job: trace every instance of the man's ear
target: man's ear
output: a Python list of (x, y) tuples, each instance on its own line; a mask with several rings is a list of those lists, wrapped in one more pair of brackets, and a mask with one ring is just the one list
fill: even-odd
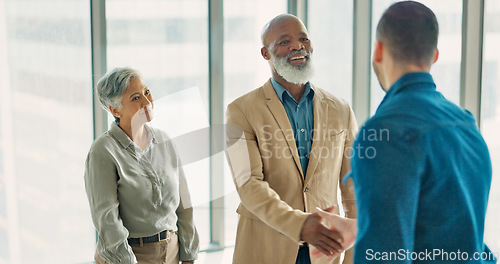
[(439, 55), (439, 51), (437, 48), (434, 55), (433, 63), (432, 61), (433, 65), (438, 59)]
[(261, 49), (261, 53), (262, 57), (266, 60), (270, 60), (271, 57), (270, 57), (268, 49), (266, 47), (262, 47)]
[(374, 53), (373, 57), (373, 61), (377, 63), (380, 63), (382, 61), (383, 47), (384, 49), (383, 43), (377, 40), (376, 39)]
[(118, 117), (116, 118), (120, 118), (121, 116), (121, 115), (120, 111), (115, 108), (114, 108), (111, 106), (109, 106), (109, 109), (113, 116)]

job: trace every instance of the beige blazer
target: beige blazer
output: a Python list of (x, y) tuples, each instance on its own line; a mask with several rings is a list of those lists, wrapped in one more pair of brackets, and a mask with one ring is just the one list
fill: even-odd
[[(226, 139), (228, 159), (241, 203), (237, 210), (240, 216), (237, 231), (233, 263), (240, 264), (294, 264), (299, 249), (301, 227), (310, 213), (315, 211), (315, 207), (326, 208), (337, 204), (337, 188), (340, 187), (343, 206), (347, 216), (355, 219), (356, 213), (352, 180), (348, 181), (347, 185), (339, 184), (350, 169), (350, 152), (357, 130), (357, 123), (352, 110), (346, 101), (337, 98), (325, 91), (313, 86), (315, 94), (313, 99), (314, 117), (314, 126), (313, 141), (307, 173), (304, 177), (301, 167), (293, 132), (284, 108), (269, 80), (261, 87), (233, 101), (227, 108), (227, 120)], [(326, 258), (315, 259), (311, 256), (312, 264), (327, 263)], [(352, 252), (348, 252), (345, 263), (352, 263)], [(330, 263), (339, 263), (337, 259)]]

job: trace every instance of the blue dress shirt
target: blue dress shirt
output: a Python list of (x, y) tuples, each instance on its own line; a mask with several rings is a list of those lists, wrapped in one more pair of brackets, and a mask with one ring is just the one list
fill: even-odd
[(304, 177), (305, 177), (312, 145), (314, 123), (313, 106), (314, 90), (309, 82), (306, 83), (304, 93), (299, 102), (294, 99), (288, 91), (272, 78), (271, 79), (272, 85), (284, 107), (291, 125), (293, 131), (296, 144)]
[(363, 125), (354, 144), (351, 175), (354, 181), (358, 218), (358, 235), (355, 247), (355, 263), (497, 263), (483, 241), (485, 217), (492, 174), (492, 168), (489, 154), (486, 144), (477, 128), (474, 117), (467, 111), (447, 100), (438, 91), (431, 75), (426, 72), (405, 74), (389, 89), (374, 116)]

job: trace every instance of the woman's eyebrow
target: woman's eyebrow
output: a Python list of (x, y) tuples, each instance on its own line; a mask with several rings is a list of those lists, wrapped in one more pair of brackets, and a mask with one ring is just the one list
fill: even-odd
[(139, 95), (139, 92), (138, 94), (137, 92), (132, 94), (128, 97), (130, 98), (134, 96), (135, 95)]

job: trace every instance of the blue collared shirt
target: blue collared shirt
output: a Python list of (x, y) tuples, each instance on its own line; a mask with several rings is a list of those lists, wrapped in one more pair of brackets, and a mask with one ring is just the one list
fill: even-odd
[[(467, 111), (447, 100), (438, 91), (431, 75), (423, 72), (406, 74), (394, 83), (386, 94), (375, 115), (362, 126), (353, 147), (352, 168), (358, 214), (358, 234), (355, 249), (355, 263), (366, 263), (372, 260), (382, 260), (384, 252), (397, 254), (398, 258), (386, 259), (380, 263), (455, 263), (459, 261), (446, 261), (446, 255), (465, 253), (470, 258), (487, 255), (489, 251), (483, 241), (485, 217), (492, 174), (492, 167), (487, 147), (476, 125), (474, 117)], [(495, 260), (485, 261), (478, 260), (473, 263), (495, 263)], [(414, 256), (420, 257), (412, 262)], [(438, 255), (429, 256), (428, 252)]]
[(272, 78), (270, 78), (274, 89), (283, 105), (286, 112), (293, 131), (296, 144), (304, 177), (305, 177), (312, 145), (314, 123), (313, 106), (314, 90), (309, 82), (306, 83), (304, 93), (299, 102), (294, 99), (288, 91)]

